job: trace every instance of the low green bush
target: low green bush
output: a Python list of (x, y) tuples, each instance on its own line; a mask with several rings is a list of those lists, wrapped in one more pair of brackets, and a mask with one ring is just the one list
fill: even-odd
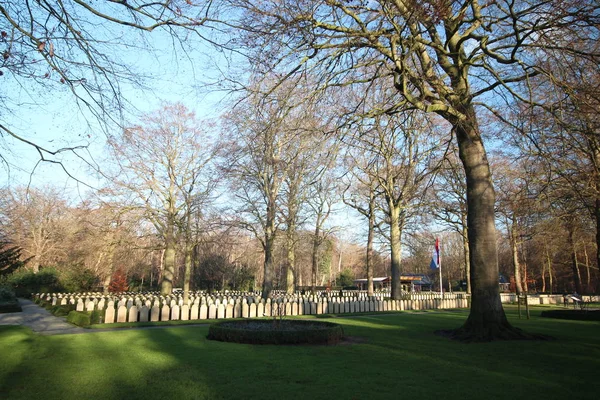
[(0, 286), (0, 302), (13, 302), (16, 300), (16, 296), (14, 290), (13, 291), (10, 287), (4, 286)]
[(87, 328), (88, 327), (93, 324), (99, 324), (103, 322), (104, 318), (104, 311), (96, 310), (90, 312), (82, 311), (70, 311), (67, 316), (67, 322), (71, 323), (75, 325)]
[(90, 313), (90, 318), (91, 324), (100, 324), (104, 322), (104, 316), (105, 314), (103, 310), (95, 310)]
[(71, 311), (75, 311), (75, 307), (76, 306), (68, 304), (70, 305), (56, 305), (45, 308), (48, 309), (53, 315), (58, 316), (67, 316)]
[(67, 317), (67, 322), (68, 322), (81, 327), (89, 327), (91, 324), (91, 317), (90, 313), (86, 312), (74, 311), (70, 311)]
[(8, 313), (21, 312), (22, 310), (21, 306), (20, 305), (16, 299), (15, 301), (11, 302), (0, 302), (0, 314), (4, 313)]
[(256, 344), (334, 344), (340, 341), (343, 337), (343, 330), (340, 325), (328, 322), (316, 321), (288, 320), (279, 321), (267, 320), (245, 320), (243, 321), (227, 321), (211, 325), (209, 329), (208, 339), (229, 342)]
[(0, 286), (0, 313), (6, 313), (21, 312), (22, 310), (17, 299), (13, 290), (9, 287), (4, 286)]

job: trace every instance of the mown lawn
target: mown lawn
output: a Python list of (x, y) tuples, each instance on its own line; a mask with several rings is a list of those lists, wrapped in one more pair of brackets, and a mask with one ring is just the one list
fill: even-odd
[(516, 307), (508, 306), (507, 311), (514, 324), (527, 330), (554, 336), (554, 341), (521, 341), (468, 344), (457, 343), (434, 335), (434, 330), (458, 327), (466, 316), (467, 312), (405, 313), (331, 319), (343, 325), (346, 334), (364, 339), (365, 343), (333, 346), (265, 346), (222, 343), (206, 340), (208, 326), (98, 332), (77, 335), (39, 336), (22, 327), (0, 327), (0, 399), (337, 399), (597, 399), (600, 395), (600, 323), (539, 318), (540, 308), (532, 308), (532, 320), (516, 319)]

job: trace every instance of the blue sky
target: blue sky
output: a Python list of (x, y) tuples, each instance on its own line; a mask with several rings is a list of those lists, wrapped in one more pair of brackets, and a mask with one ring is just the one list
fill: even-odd
[[(141, 83), (146, 87), (141, 89), (126, 83), (122, 83), (122, 93), (129, 104), (126, 110), (128, 123), (135, 123), (138, 115), (157, 109), (163, 101), (180, 102), (195, 112), (200, 119), (217, 117), (223, 108), (222, 93), (210, 93), (202, 87), (205, 83), (218, 81), (219, 77), (216, 67), (222, 58), (200, 42), (183, 43), (195, 47), (186, 53), (181, 48), (174, 49), (168, 35), (160, 31), (146, 36), (153, 52), (146, 52), (138, 48), (114, 47), (115, 57), (122, 60), (134, 70), (142, 73)], [(60, 85), (43, 87), (31, 79), (16, 78), (6, 71), (2, 78), (3, 90), (13, 107), (0, 114), (0, 121), (20, 136), (52, 151), (62, 147), (88, 146), (77, 153), (89, 160), (102, 160), (106, 135), (95, 118), (83, 107), (78, 106), (73, 95)], [(6, 136), (0, 144), (3, 156), (9, 164), (0, 166), (0, 185), (20, 186), (27, 185), (41, 186), (47, 184), (68, 188), (85, 190), (85, 185), (79, 184), (65, 173), (60, 165), (39, 162), (40, 156), (35, 148)], [(84, 162), (71, 152), (66, 152), (55, 159), (61, 160), (68, 171), (78, 179), (92, 186), (98, 186), (100, 182), (94, 176)]]

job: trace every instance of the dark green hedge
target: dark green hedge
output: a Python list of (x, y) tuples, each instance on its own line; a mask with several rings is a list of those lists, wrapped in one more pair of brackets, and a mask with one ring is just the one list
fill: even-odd
[(9, 313), (19, 312), (23, 311), (17, 300), (12, 301), (0, 302), (0, 313)]
[(343, 337), (343, 330), (341, 326), (330, 322), (314, 321), (290, 320), (277, 321), (269, 320), (244, 320), (242, 321), (226, 321), (211, 325), (209, 329), (208, 339), (229, 342), (253, 344), (334, 344), (340, 341)]
[(553, 310), (543, 311), (541, 314), (542, 317), (552, 318), (573, 320), (592, 321), (600, 321), (600, 310), (573, 310), (565, 309), (563, 310)]
[(78, 326), (84, 327), (88, 327), (91, 325), (91, 321), (90, 314), (86, 312), (74, 311), (70, 311), (67, 317), (67, 322), (71, 323)]
[(79, 311), (69, 311), (67, 318), (67, 322), (71, 323), (78, 326), (84, 327), (88, 327), (93, 324), (98, 324), (103, 322), (104, 316), (104, 311), (95, 310), (91, 312)]

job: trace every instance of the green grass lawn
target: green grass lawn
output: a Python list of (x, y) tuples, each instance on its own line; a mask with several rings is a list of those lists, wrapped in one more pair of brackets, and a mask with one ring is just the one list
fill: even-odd
[(0, 399), (279, 399), (562, 399), (597, 399), (600, 395), (600, 323), (538, 318), (541, 308), (532, 308), (532, 320), (516, 319), (516, 307), (508, 305), (507, 310), (513, 324), (529, 331), (555, 336), (554, 341), (519, 341), (470, 344), (457, 343), (434, 335), (434, 330), (458, 327), (466, 317), (468, 312), (406, 313), (330, 319), (343, 325), (347, 335), (364, 338), (365, 343), (333, 346), (284, 346), (228, 344), (206, 340), (208, 326), (187, 327), (177, 326), (162, 329), (128, 330), (57, 336), (39, 336), (22, 327), (0, 327)]

